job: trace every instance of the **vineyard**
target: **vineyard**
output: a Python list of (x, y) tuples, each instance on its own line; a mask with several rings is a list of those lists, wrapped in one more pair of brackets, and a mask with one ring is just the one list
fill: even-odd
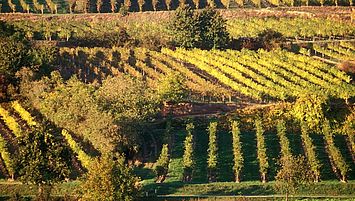
[[(352, 1), (263, 0), (179, 1), (53, 0), (5, 0), (1, 5), (0, 24), (0, 195), (0, 199), (16, 199), (19, 195), (39, 198), (47, 191), (60, 199), (77, 200), (126, 200), (169, 200), (194, 199), (194, 196), (267, 196), (254, 199), (269, 200), (285, 196), (333, 199), (353, 199), (355, 190), (355, 82), (355, 30), (352, 5)], [(202, 9), (207, 7), (214, 7), (223, 9)], [(185, 3), (193, 7), (178, 6)], [(230, 197), (237, 200), (241, 197)]]
[[(180, 181), (183, 173), (181, 167), (183, 140), (186, 136), (193, 135), (196, 145), (191, 147), (195, 162), (192, 182), (207, 182), (207, 167), (214, 169), (215, 173), (214, 177), (215, 181), (234, 181), (237, 177), (237, 181), (254, 181), (260, 178), (264, 182), (273, 180), (277, 169), (276, 160), (299, 154), (305, 155), (310, 163), (315, 177), (315, 182), (332, 179), (337, 179), (345, 181), (354, 179), (354, 170), (353, 151), (351, 145), (351, 131), (346, 135), (332, 133), (329, 123), (325, 122), (322, 133), (309, 133), (306, 125), (302, 124), (292, 129), (286, 126), (284, 121), (279, 121), (275, 128), (265, 130), (262, 120), (256, 119), (254, 126), (255, 131), (249, 131), (239, 128), (239, 124), (235, 121), (229, 126), (227, 122), (218, 122), (222, 124), (217, 127), (217, 122), (211, 123), (206, 132), (200, 125), (195, 129), (193, 125), (188, 126), (186, 131), (182, 130), (172, 130), (175, 136), (168, 176), (166, 183)], [(17, 138), (24, 134), (26, 129), (36, 126), (36, 122), (27, 110), (23, 108), (19, 102), (15, 101), (10, 104), (2, 104), (0, 112), (1, 118), (1, 172), (3, 177), (14, 178), (12, 161), (16, 150)], [(82, 168), (89, 168), (93, 156), (90, 156), (69, 132), (63, 129), (59, 137), (73, 150), (73, 166), (83, 172)], [(141, 175), (145, 182), (151, 183), (150, 175)], [(234, 178), (234, 171), (238, 172), (238, 176)], [(207, 146), (210, 151), (207, 156)], [(211, 139), (208, 139), (208, 132)]]
[(67, 0), (40, 0), (42, 1), (34, 0), (29, 1), (21, 0), (7, 0), (2, 3), (1, 11), (6, 12), (39, 13), (51, 13), (55, 14), (60, 13), (110, 13), (121, 12), (122, 8), (126, 9), (127, 11), (134, 12), (155, 11), (174, 10), (182, 3), (188, 4), (192, 7), (198, 9), (205, 8), (209, 6), (220, 8), (248, 8), (252, 7), (257, 8), (284, 6), (336, 6), (340, 5), (345, 6), (353, 6), (353, 0), (344, 0), (326, 1), (322, 0), (312, 1), (306, 0), (302, 1), (288, 0), (266, 0), (268, 1), (256, 0), (249, 1), (235, 0), (209, 1), (194, 0), (189, 2), (177, 1), (147, 1), (143, 0), (135, 1), (118, 1), (114, 0), (108, 1), (98, 1), (92, 2), (85, 0), (79, 0), (75, 1)]

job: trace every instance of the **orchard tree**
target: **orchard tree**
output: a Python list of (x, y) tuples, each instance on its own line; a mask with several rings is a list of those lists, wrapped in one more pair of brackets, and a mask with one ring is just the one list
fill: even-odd
[(64, 180), (69, 174), (70, 152), (61, 142), (57, 141), (53, 135), (53, 131), (45, 127), (40, 127), (29, 133), (24, 134), (19, 140), (18, 147), (18, 151), (15, 164), (16, 171), (18, 174), (20, 180), (26, 183), (32, 183), (38, 185), (38, 195), (40, 199), (46, 199), (45, 194), (50, 192), (45, 192), (45, 187), (49, 187), (56, 183)]
[(116, 157), (110, 155), (106, 154), (96, 159), (92, 162), (92, 165), (88, 172), (85, 176), (85, 181), (82, 186), (83, 192), (83, 200), (100, 200), (113, 201), (120, 200), (129, 201), (134, 200), (138, 193), (139, 189), (139, 180), (133, 173), (131, 168), (124, 164), (124, 157), (120, 155)]

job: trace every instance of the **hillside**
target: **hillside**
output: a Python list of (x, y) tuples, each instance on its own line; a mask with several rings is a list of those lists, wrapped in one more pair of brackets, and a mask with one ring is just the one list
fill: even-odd
[[(299, 197), (318, 196), (327, 199), (353, 199), (355, 190), (355, 88), (354, 84), (355, 54), (355, 26), (351, 21), (351, 7), (283, 7), (296, 2), (290, 1), (253, 1), (236, 4), (241, 7), (276, 4), (282, 6), (268, 9), (197, 10), (184, 7), (175, 12), (136, 12), (123, 16), (119, 14), (80, 14), (80, 9), (74, 14), (0, 14), (1, 57), (0, 74), (0, 176), (0, 195), (8, 199), (13, 192), (31, 197), (44, 184), (55, 184), (55, 195), (61, 199), (87, 199), (92, 189), (124, 185), (128, 183), (135, 195), (128, 195), (142, 200), (183, 199), (193, 200), (195, 196), (265, 196), (257, 199), (269, 200), (284, 193), (279, 188), (283, 171), (289, 171), (291, 179), (302, 177), (303, 181), (290, 193)], [(51, 181), (27, 181), (25, 174), (32, 176), (42, 175), (22, 170), (28, 167), (36, 169), (36, 154), (49, 153), (48, 167), (61, 163), (61, 159), (53, 159), (49, 149), (38, 151), (35, 145), (41, 144), (58, 147), (66, 153), (62, 176)], [(67, 1), (55, 1), (59, 13), (67, 12)], [(145, 5), (143, 10), (165, 10), (159, 5)], [(111, 2), (103, 1), (102, 12), (109, 12)], [(90, 2), (89, 11), (96, 12), (96, 2)], [(97, 201), (110, 190), (105, 189), (97, 195)], [(27, 143), (30, 136), (46, 136)], [(133, 8), (141, 3), (124, 2)], [(34, 151), (25, 157), (17, 157), (27, 152)], [(215, 2), (217, 6), (233, 2)], [(24, 2), (13, 0), (17, 7)], [(38, 1), (55, 6), (50, 1)], [(44, 12), (49, 13), (52, 8), (46, 7)], [(341, 0), (340, 5), (349, 3)]]

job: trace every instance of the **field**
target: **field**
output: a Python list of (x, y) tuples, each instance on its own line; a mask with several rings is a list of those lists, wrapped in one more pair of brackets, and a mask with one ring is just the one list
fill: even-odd
[[(355, 55), (355, 26), (353, 22), (353, 12), (350, 7), (325, 7), (317, 5), (348, 5), (352, 3), (347, 1), (242, 1), (214, 2), (218, 8), (235, 8), (219, 11), (224, 20), (229, 42), (221, 49), (181, 48), (169, 24), (175, 13), (176, 3), (157, 2), (141, 5), (146, 1), (125, 2), (128, 15), (110, 13), (111, 3), (104, 1), (100, 10), (95, 2), (84, 6), (80, 0), (70, 15), (68, 1), (38, 1), (42, 5), (46, 4), (43, 16), (35, 5), (36, 1), (8, 1), (2, 4), (1, 12), (11, 12), (11, 3), (16, 4), (16, 13), (0, 14), (0, 20), (16, 33), (13, 37), (22, 37), (29, 49), (24, 57), (29, 61), (15, 63), (21, 66), (14, 72), (1, 68), (1, 83), (3, 87), (0, 94), (0, 176), (0, 195), (5, 199), (19, 195), (33, 198), (39, 190), (36, 182), (26, 180), (18, 164), (25, 163), (17, 154), (23, 154), (24, 138), (44, 127), (59, 146), (67, 150), (68, 173), (52, 188), (52, 196), (60, 200), (76, 200), (85, 194), (86, 173), (99, 166), (96, 160), (110, 153), (119, 158), (118, 152), (125, 156), (124, 162), (140, 179), (140, 190), (137, 194), (139, 200), (282, 200), (285, 193), (278, 189), (280, 172), (285, 169), (287, 161), (302, 160), (313, 181), (300, 184), (290, 195), (295, 200), (355, 200), (355, 113), (354, 109), (355, 95), (354, 75)], [(157, 167), (163, 159), (164, 146), (168, 149), (166, 172), (160, 176)], [(191, 164), (188, 166), (187, 145), (191, 150)], [(211, 2), (198, 2), (198, 8), (203, 8)], [(284, 5), (307, 5), (313, 6), (289, 7)], [(265, 9), (248, 8), (276, 6)], [(114, 12), (120, 11), (119, 6), (114, 8)], [(25, 5), (30, 5), (27, 13)]]

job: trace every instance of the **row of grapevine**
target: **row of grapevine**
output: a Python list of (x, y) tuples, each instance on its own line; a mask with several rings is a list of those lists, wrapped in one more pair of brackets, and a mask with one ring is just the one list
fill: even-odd
[[(197, 74), (181, 63), (176, 61), (171, 57), (168, 55), (159, 52), (151, 51), (150, 53), (152, 57), (152, 64), (159, 68), (160, 68), (161, 64), (165, 66), (170, 69), (182, 74), (183, 75), (187, 78), (188, 82), (187, 81), (187, 86), (194, 91), (195, 91), (203, 96), (218, 97), (223, 96), (227, 96), (231, 97), (231, 96), (233, 92), (215, 84), (210, 81), (205, 79)], [(155, 62), (159, 62), (159, 64), (157, 63)], [(191, 82), (190, 84), (188, 83)]]
[(339, 149), (335, 146), (333, 134), (328, 120), (327, 120), (323, 122), (322, 128), (325, 140), (327, 150), (329, 154), (329, 156), (333, 166), (333, 170), (337, 173), (338, 171), (340, 175), (340, 179), (342, 182), (346, 182), (346, 178), (347, 174), (349, 171), (349, 167), (346, 163)]
[(281, 160), (287, 159), (292, 157), (291, 149), (290, 148), (290, 144), (288, 139), (286, 135), (286, 126), (284, 121), (282, 120), (280, 120), (277, 124), (277, 134), (280, 139), (281, 155)]
[(317, 158), (316, 151), (316, 147), (315, 147), (311, 138), (309, 135), (308, 131), (307, 124), (303, 122), (301, 122), (301, 136), (305, 154), (306, 154), (307, 159), (308, 163), (310, 166), (314, 177), (314, 181), (317, 182), (320, 180), (320, 170), (321, 164), (319, 160)]
[(10, 154), (8, 150), (8, 146), (6, 141), (0, 134), (0, 153), (2, 160), (3, 160), (6, 167), (5, 167), (12, 179), (14, 178), (14, 172), (15, 172), (14, 168), (15, 168), (13, 163), (13, 159), (12, 159)]
[(228, 26), (228, 30), (232, 37), (236, 38), (243, 37), (255, 37), (259, 34), (265, 30), (270, 29), (280, 32), (284, 36), (290, 38), (294, 38), (298, 39), (301, 37), (307, 38), (311, 38), (317, 36), (323, 37), (336, 36), (353, 36), (355, 32), (355, 26), (345, 22), (341, 22), (329, 19), (309, 18), (281, 18), (277, 19), (271, 18), (251, 18), (249, 19), (235, 19), (227, 21)]
[(231, 128), (233, 142), (233, 149), (234, 163), (233, 168), (235, 177), (235, 181), (239, 183), (241, 178), (240, 179), (241, 174), (241, 170), (243, 169), (244, 162), (242, 150), (242, 146), (240, 138), (240, 134), (241, 134), (239, 127), (239, 123), (236, 121), (232, 121)]
[(26, 121), (29, 126), (36, 126), (37, 124), (31, 114), (25, 109), (24, 109), (18, 101), (13, 101), (12, 104), (11, 103), (13, 109), (19, 114), (22, 119)]
[(293, 97), (297, 97), (301, 94), (308, 93), (328, 94), (332, 96), (342, 98), (346, 100), (355, 95), (355, 87), (350, 84), (350, 77), (333, 67), (319, 61), (312, 61), (309, 57), (288, 52), (281, 50), (255, 52), (246, 50), (240, 51), (229, 50), (225, 51), (214, 50), (208, 51), (195, 49), (191, 50), (178, 49), (174, 51), (167, 49), (163, 49), (162, 52), (167, 55), (182, 61), (190, 63), (219, 80), (220, 82), (242, 94), (252, 97), (258, 100), (268, 97), (284, 100)]
[(20, 126), (16, 121), (15, 118), (10, 115), (10, 113), (1, 106), (0, 107), (0, 115), (2, 119), (5, 123), (8, 128), (13, 132), (16, 137), (20, 137), (22, 134), (22, 130)]
[(187, 135), (184, 142), (184, 146), (183, 163), (184, 168), (183, 179), (184, 182), (190, 182), (192, 179), (192, 174), (194, 166), (194, 155), (193, 151), (194, 147), (194, 140), (193, 131), (194, 127), (193, 123), (190, 123), (186, 125), (186, 127)]
[(351, 43), (342, 41), (340, 42), (340, 46), (348, 49), (352, 51), (355, 51), (355, 45)]
[(63, 129), (61, 133), (68, 143), (70, 147), (77, 155), (77, 157), (81, 163), (86, 169), (90, 169), (90, 165), (93, 159), (92, 157), (85, 153), (80, 145), (75, 141), (71, 135), (67, 130)]
[(216, 169), (217, 171), (217, 162), (218, 154), (217, 156), (218, 151), (217, 142), (217, 122), (211, 122), (208, 128), (209, 135), (208, 152), (207, 166), (208, 172), (208, 181), (211, 182), (216, 182), (217, 180)]
[(325, 47), (318, 45), (313, 45), (313, 49), (316, 53), (320, 53), (324, 58), (326, 56), (332, 58), (330, 59), (343, 60), (354, 60), (355, 56), (355, 52), (353, 51), (348, 51), (343, 48), (337, 46), (331, 45), (327, 45), (329, 46)]
[(183, 61), (188, 61), (188, 62), (193, 64), (198, 68), (208, 73), (219, 80), (220, 82), (241, 93), (259, 100), (261, 99), (261, 95), (260, 92), (256, 91), (249, 87), (243, 84), (237, 82), (227, 76), (226, 74), (215, 68), (198, 59), (191, 57), (191, 55), (187, 53), (181, 53), (181, 51), (174, 51), (167, 49), (163, 48), (162, 52)]
[(233, 93), (234, 92), (207, 80), (190, 69), (185, 65), (162, 53), (141, 48), (130, 49), (128, 48), (86, 48), (78, 47), (76, 48), (60, 48), (59, 53), (58, 68), (65, 76), (67, 71), (68, 71), (78, 74), (78, 77), (85, 82), (100, 82), (108, 75), (119, 76), (122, 74), (128, 74), (137, 78), (147, 80), (148, 84), (153, 87), (166, 75), (172, 73), (177, 73), (186, 77), (186, 85), (191, 91), (194, 99), (200, 100), (202, 95), (202, 101), (206, 97), (223, 100), (228, 96), (230, 101)]
[(269, 164), (268, 159), (266, 152), (267, 152), (264, 136), (264, 131), (262, 126), (262, 122), (260, 119), (256, 119), (255, 121), (255, 125), (257, 142), (257, 157), (259, 161), (259, 171), (261, 175), (261, 180), (264, 184), (266, 181), (266, 176), (269, 168)]

